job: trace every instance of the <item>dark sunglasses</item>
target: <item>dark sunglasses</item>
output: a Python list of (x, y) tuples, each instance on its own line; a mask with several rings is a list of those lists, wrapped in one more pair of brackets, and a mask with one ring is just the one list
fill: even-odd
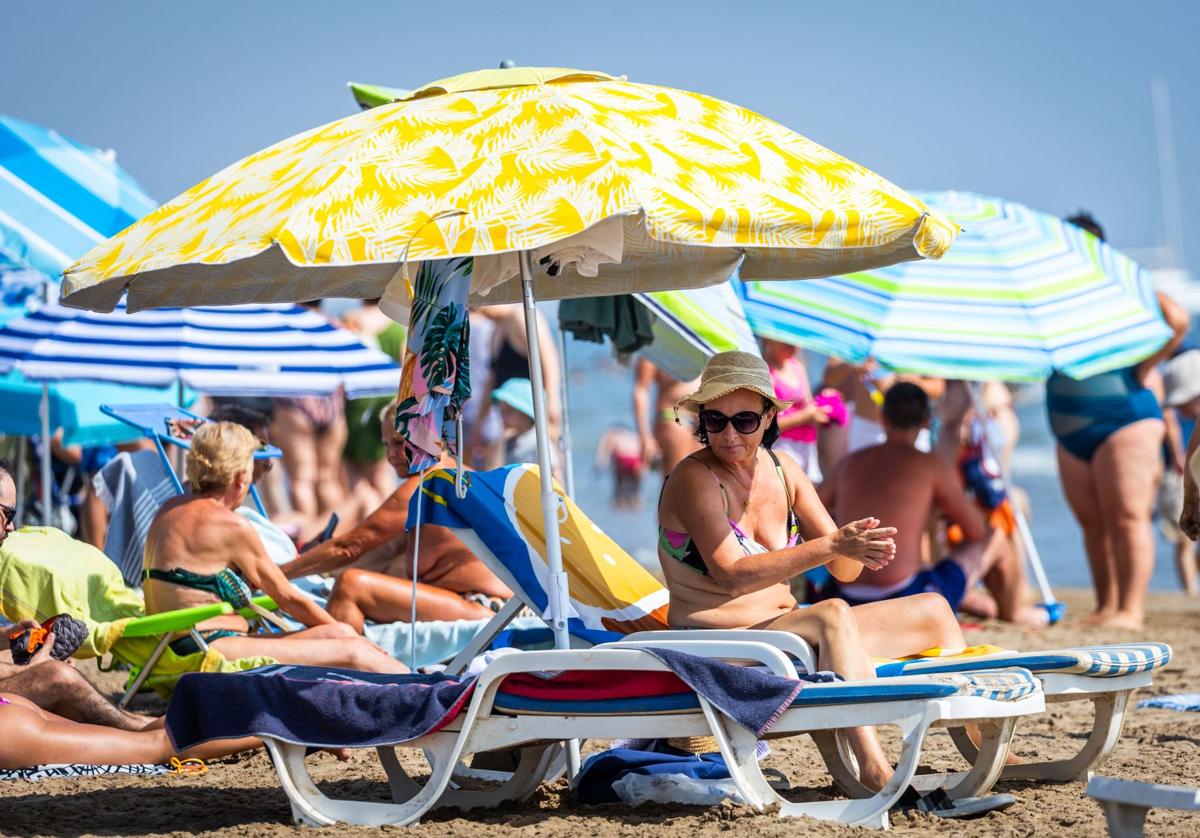
[(15, 522), (17, 511), (14, 507), (2, 504), (0, 504), (0, 513), (2, 513), (4, 518), (4, 526), (5, 528)]
[(727, 425), (731, 423), (735, 431), (743, 435), (748, 435), (757, 431), (769, 408), (760, 413), (749, 411), (743, 411), (729, 416), (713, 410), (704, 410), (700, 412), (699, 419), (702, 426), (707, 433), (716, 434), (723, 432)]

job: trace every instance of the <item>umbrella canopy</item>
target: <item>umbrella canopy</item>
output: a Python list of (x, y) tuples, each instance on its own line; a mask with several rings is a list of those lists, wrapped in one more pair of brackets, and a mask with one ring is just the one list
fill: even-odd
[(73, 260), (155, 208), (156, 203), (143, 192), (136, 182), (115, 163), (115, 155), (75, 142), (53, 131), (18, 119), (0, 116), (0, 276), (10, 272), (32, 272), (54, 281)]
[(872, 357), (894, 371), (971, 380), (1042, 381), (1054, 371), (1081, 378), (1135, 363), (1157, 350), (1171, 336), (1158, 308), (1149, 274), (1130, 259), (1072, 224), (1013, 202), (969, 193), (918, 193), (919, 198), (963, 227), (954, 247), (941, 262), (915, 262), (832, 278), (780, 283), (743, 282), (736, 285), (754, 333), (794, 343), (856, 363)]
[(578, 70), (521, 68), (472, 73), (428, 85), (399, 102), (382, 105), (297, 135), (233, 164), (88, 253), (65, 274), (64, 301), (74, 306), (111, 311), (128, 286), (130, 308), (310, 299), (329, 296), (380, 297), (405, 297), (397, 264), (475, 255), (470, 302), (512, 302), (520, 299), (517, 250), (545, 260), (532, 279), (538, 299), (702, 286), (726, 280), (739, 267), (748, 279), (826, 276), (921, 257), (939, 257), (955, 236), (954, 226), (878, 175), (748, 110), (706, 96)]
[(335, 326), (320, 313), (296, 305), (279, 304), (220, 308), (166, 309), (130, 315), (121, 306), (111, 314), (93, 314), (50, 304), (0, 327), (0, 372), (15, 368), (34, 380), (82, 379), (162, 386), (180, 382), (203, 392), (226, 395), (296, 396), (333, 393), (340, 385), (350, 397), (395, 393), (401, 370), (387, 354), (364, 345), (353, 333)]
[[(108, 383), (75, 381), (54, 383), (49, 388), (49, 427), (64, 429), (63, 444), (88, 446), (126, 442), (140, 438), (143, 433), (99, 411), (102, 404), (148, 404), (175, 403), (178, 397), (175, 387), (158, 388), (134, 387)], [(42, 434), (39, 411), (43, 393), (41, 383), (26, 380), (20, 372), (14, 369), (0, 378), (0, 434), (8, 436), (29, 436)], [(195, 397), (194, 391), (185, 392), (184, 405), (191, 404)]]

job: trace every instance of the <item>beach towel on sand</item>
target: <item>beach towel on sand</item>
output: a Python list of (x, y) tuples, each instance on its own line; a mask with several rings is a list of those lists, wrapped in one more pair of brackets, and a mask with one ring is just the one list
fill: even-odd
[(1191, 694), (1181, 694), (1160, 696), (1139, 701), (1136, 707), (1143, 708), (1165, 709), (1188, 712), (1200, 712), (1200, 692)]
[(46, 764), (30, 768), (16, 769), (0, 769), (0, 782), (17, 780), (26, 781), (35, 781), (59, 779), (85, 778), (115, 775), (154, 776), (171, 773), (173, 769), (168, 765), (160, 764), (107, 765), (63, 764)]
[[(456, 677), (439, 674), (388, 675), (329, 668), (274, 665), (243, 673), (181, 677), (167, 711), (166, 728), (175, 749), (182, 750), (210, 740), (257, 735), (315, 747), (374, 747), (408, 742), (449, 724), (469, 701), (475, 685), (474, 676)], [(660, 673), (617, 673), (603, 670), (510, 675), (500, 691), (512, 687), (521, 695), (540, 694), (550, 699), (601, 700), (629, 692), (625, 687), (642, 679), (666, 694), (693, 689), (740, 724), (759, 735), (771, 726), (798, 695), (803, 683), (758, 670), (662, 649), (649, 649), (679, 680), (666, 684)]]

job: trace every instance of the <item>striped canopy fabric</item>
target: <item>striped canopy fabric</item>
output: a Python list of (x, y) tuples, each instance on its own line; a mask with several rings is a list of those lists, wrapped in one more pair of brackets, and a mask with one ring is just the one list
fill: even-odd
[(927, 205), (960, 225), (963, 231), (941, 261), (911, 262), (840, 277), (788, 282), (748, 282), (736, 284), (754, 333), (790, 342), (856, 363), (871, 357), (894, 371), (971, 380), (1041, 381), (1055, 370), (1078, 379), (1138, 362), (1160, 347), (1170, 336), (1155, 300), (1150, 276), (1132, 260), (1082, 230), (1058, 218), (1012, 202), (969, 193), (913, 193)]
[(698, 377), (709, 357), (719, 352), (736, 350), (759, 354), (759, 350), (737, 294), (729, 282), (697, 289), (641, 293), (633, 295), (656, 316), (652, 329), (654, 341), (642, 351), (654, 364), (680, 380), (687, 381)]
[(158, 206), (115, 162), (115, 155), (75, 142), (53, 131), (18, 119), (0, 116), (0, 275), (27, 271), (57, 282), (66, 266), (96, 245), (119, 232)]
[(365, 346), (353, 333), (336, 326), (319, 313), (300, 306), (279, 304), (209, 308), (163, 309), (128, 315), (123, 305), (110, 314), (93, 314), (55, 304), (43, 307), (0, 328), (0, 373), (15, 367), (32, 380), (84, 379), (159, 386), (180, 382), (201, 391), (219, 395), (301, 396), (330, 394), (342, 386), (350, 398), (396, 393), (401, 369), (382, 351)]

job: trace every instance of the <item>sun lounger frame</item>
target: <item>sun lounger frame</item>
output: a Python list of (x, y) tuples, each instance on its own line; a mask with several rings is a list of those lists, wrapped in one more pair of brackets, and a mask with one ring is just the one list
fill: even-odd
[[(1070, 758), (1007, 766), (1000, 779), (1035, 779), (1061, 783), (1087, 779), (1117, 745), (1123, 727), (1126, 709), (1134, 691), (1152, 684), (1152, 671), (1105, 677), (1051, 673), (1034, 673), (1042, 682), (1047, 703), (1091, 701), (1094, 713), (1093, 726), (1082, 748)], [(486, 649), (523, 607), (531, 607), (513, 576), (472, 529), (453, 528), (455, 535), (517, 594), (446, 667), (449, 674), (463, 672), (472, 659)], [(663, 640), (689, 641), (712, 640), (753, 640), (765, 642), (788, 653), (806, 671), (818, 671), (815, 649), (803, 639), (788, 632), (765, 630), (665, 630), (627, 634), (624, 641)], [(836, 784), (846, 793), (860, 798), (874, 794), (857, 780), (857, 768), (843, 734), (819, 732), (812, 735)], [(977, 796), (981, 791), (978, 781), (982, 775), (970, 771), (951, 774), (921, 776), (925, 778), (940, 778), (938, 785), (947, 785), (951, 798)], [(973, 765), (980, 754), (961, 727), (948, 729), (960, 753)], [(462, 776), (476, 776), (476, 772), (463, 768)], [(932, 783), (935, 779), (923, 779), (922, 784)], [(586, 641), (572, 638), (583, 647)]]
[[(886, 829), (889, 810), (914, 779), (926, 734), (934, 727), (979, 724), (984, 735), (981, 757), (974, 768), (981, 786), (991, 785), (1003, 767), (1016, 718), (1045, 710), (1041, 690), (1008, 702), (963, 694), (934, 699), (797, 707), (784, 712), (768, 738), (800, 735), (844, 726), (895, 724), (902, 730), (903, 749), (894, 777), (883, 789), (867, 798), (797, 803), (784, 799), (766, 781), (755, 757), (756, 736), (730, 721), (700, 697), (700, 711), (642, 715), (521, 714), (494, 710), (499, 685), (507, 675), (524, 672), (586, 670), (669, 671), (656, 657), (639, 649), (612, 645), (589, 649), (516, 653), (499, 657), (481, 674), (471, 701), (456, 720), (443, 729), (402, 746), (423, 749), (431, 764), (430, 778), (420, 787), (404, 772), (391, 746), (376, 749), (389, 781), (393, 803), (332, 800), (315, 787), (304, 764), (305, 743), (290, 743), (269, 737), (264, 739), (292, 807), (293, 819), (300, 824), (412, 825), (434, 806), (445, 805), (471, 809), (527, 797), (541, 783), (559, 743), (574, 739), (612, 739), (616, 721), (623, 737), (714, 736), (740, 794), (758, 811), (777, 804), (779, 816), (806, 816)], [(521, 748), (521, 765), (499, 788), (482, 792), (448, 789), (460, 762), (472, 753)], [(782, 676), (793, 670), (776, 649), (757, 642), (654, 641), (654, 645), (726, 659), (756, 660)], [(929, 681), (925, 675), (873, 680), (875, 686)], [(842, 685), (806, 684), (805, 690), (836, 692)]]
[(1200, 788), (1140, 782), (1108, 777), (1092, 777), (1085, 792), (1100, 804), (1105, 813), (1109, 834), (1115, 838), (1140, 838), (1144, 833), (1144, 821), (1151, 808), (1165, 808), (1200, 812)]

